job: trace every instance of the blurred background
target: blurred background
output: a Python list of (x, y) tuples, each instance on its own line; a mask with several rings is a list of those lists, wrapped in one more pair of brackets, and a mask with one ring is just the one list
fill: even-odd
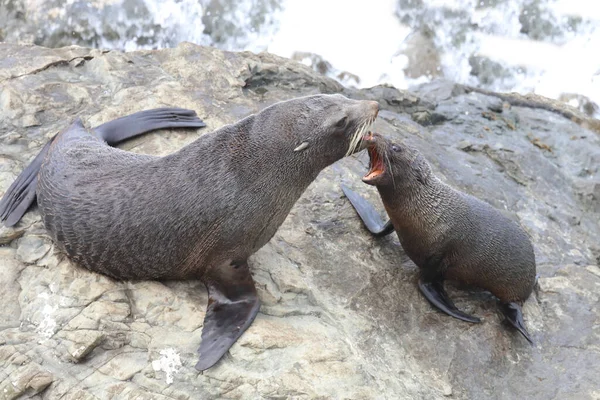
[(173, 47), (183, 40), (228, 50), (266, 51), (295, 59), (349, 86), (366, 87), (387, 83), (403, 89), (438, 77), (497, 91), (533, 92), (564, 101), (595, 117), (599, 117), (600, 90), (600, 0), (372, 0), (366, 1), (326, 0), (0, 0), (0, 41), (30, 43), (52, 47), (74, 44), (99, 48), (127, 50)]

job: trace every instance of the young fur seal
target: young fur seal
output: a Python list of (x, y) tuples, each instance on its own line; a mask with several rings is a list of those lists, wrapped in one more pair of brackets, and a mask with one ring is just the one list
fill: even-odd
[(361, 180), (366, 183), (377, 187), (390, 220), (384, 224), (373, 207), (357, 194), (344, 186), (341, 187), (369, 231), (379, 237), (395, 231), (405, 252), (420, 269), (419, 288), (426, 298), (435, 306), (449, 315), (468, 322), (480, 322), (480, 319), (458, 310), (443, 288), (443, 280), (448, 279), (468, 283), (488, 290), (500, 300), (500, 309), (509, 321), (528, 341), (533, 342), (525, 327), (520, 304), (528, 298), (532, 291), (536, 280), (536, 267), (533, 247), (526, 233), (515, 223), (488, 204), (454, 189), (440, 181), (433, 173), (428, 163), (417, 150), (406, 145), (393, 143), (377, 134), (369, 134), (364, 138), (370, 158), (370, 170)]
[[(322, 169), (358, 149), (360, 140), (378, 114), (378, 102), (351, 100), (341, 95), (315, 95), (277, 103), (239, 121), (206, 134), (173, 154), (162, 157), (130, 153), (107, 146), (102, 133), (91, 134), (77, 121), (53, 140), (41, 165), (29, 170), (27, 177), (39, 169), (37, 193), (39, 206), (45, 225), (58, 245), (72, 260), (89, 269), (120, 279), (201, 279), (208, 289), (209, 299), (204, 322), (197, 369), (204, 370), (214, 365), (249, 326), (258, 312), (259, 301), (246, 259), (268, 242), (282, 223), (297, 200)], [(118, 129), (124, 139), (125, 129)]]

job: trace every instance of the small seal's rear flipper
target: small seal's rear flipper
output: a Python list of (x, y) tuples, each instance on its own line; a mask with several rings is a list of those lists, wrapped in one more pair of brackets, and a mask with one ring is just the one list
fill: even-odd
[(502, 312), (510, 323), (512, 325), (533, 345), (534, 343), (530, 335), (526, 329), (523, 318), (521, 306), (519, 304), (512, 302), (507, 303), (501, 303), (500, 308)]
[(4, 223), (6, 227), (11, 227), (17, 224), (35, 200), (36, 196), (37, 180), (37, 175), (56, 135), (46, 143), (40, 152), (9, 187), (0, 201), (0, 221)]
[(359, 195), (344, 185), (341, 185), (342, 190), (353, 206), (359, 215), (362, 221), (366, 227), (374, 236), (379, 237), (385, 236), (395, 231), (390, 219), (387, 223), (384, 223), (377, 212), (372, 205)]
[(447, 294), (443, 286), (443, 281), (437, 281), (425, 282), (421, 278), (418, 284), (420, 290), (423, 294), (430, 302), (433, 305), (447, 314), (461, 320), (468, 322), (477, 323), (481, 322), (479, 318), (472, 316), (461, 311), (457, 308)]
[(200, 348), (199, 347), (200, 358), (196, 367), (200, 372), (213, 366), (229, 349), (250, 325), (258, 312), (260, 305), (256, 292), (255, 286), (246, 261), (212, 269), (218, 276), (207, 277), (206, 284), (209, 293), (208, 308), (205, 316)]
[(111, 146), (115, 145), (133, 137), (155, 130), (170, 128), (201, 128), (207, 126), (204, 122), (198, 118), (195, 111), (179, 108), (158, 108), (139, 112), (120, 118), (111, 121), (94, 128), (94, 131)]

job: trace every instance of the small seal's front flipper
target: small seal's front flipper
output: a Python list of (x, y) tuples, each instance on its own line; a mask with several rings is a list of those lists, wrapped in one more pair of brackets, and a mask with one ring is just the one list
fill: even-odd
[(342, 190), (357, 212), (366, 227), (374, 236), (379, 237), (385, 236), (395, 231), (390, 219), (387, 223), (384, 223), (377, 212), (372, 205), (359, 195), (344, 185), (341, 185)]
[(519, 304), (512, 302), (507, 303), (501, 303), (500, 308), (502, 312), (510, 323), (512, 325), (533, 345), (534, 343), (530, 335), (526, 329), (523, 318), (521, 307)]
[(0, 221), (4, 222), (5, 226), (10, 227), (14, 226), (22, 217), (36, 199), (37, 175), (55, 137), (55, 136), (47, 142), (40, 152), (9, 187), (0, 201)]
[(213, 366), (229, 349), (250, 325), (258, 312), (260, 303), (256, 293), (255, 286), (246, 261), (239, 263), (235, 263), (217, 268), (212, 271), (218, 276), (211, 276), (205, 280), (209, 295), (208, 306), (204, 322), (200, 348), (199, 347), (200, 358), (196, 367), (200, 372)]
[(156, 109), (146, 110), (113, 120), (94, 128), (94, 131), (108, 144), (112, 146), (131, 138), (154, 130), (170, 128), (201, 128), (207, 126), (204, 122), (198, 118), (195, 111), (179, 108), (158, 108)]
[(481, 322), (479, 318), (472, 316), (461, 311), (457, 308), (447, 294), (443, 286), (443, 281), (437, 281), (425, 282), (421, 278), (418, 285), (420, 290), (427, 299), (436, 307), (447, 314), (461, 320), (468, 322), (477, 323)]

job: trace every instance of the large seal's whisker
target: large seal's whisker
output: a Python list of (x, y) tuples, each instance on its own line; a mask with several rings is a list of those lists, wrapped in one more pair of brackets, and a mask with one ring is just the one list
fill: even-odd
[(358, 146), (362, 137), (362, 132), (364, 131), (365, 123), (363, 122), (357, 129), (355, 133), (352, 135), (347, 152), (346, 152), (345, 156), (348, 156), (354, 153), (354, 152)]
[(359, 146), (363, 136), (366, 129), (366, 121), (361, 124), (361, 125), (356, 134), (354, 138), (353, 145), (353, 153)]
[(371, 127), (375, 119), (376, 118), (369, 118), (362, 122), (358, 127), (356, 131), (352, 136), (350, 142), (347, 152), (345, 155), (346, 156), (352, 155), (360, 146), (360, 144), (363, 140), (364, 135)]
[(352, 137), (351, 148), (351, 153), (354, 153), (358, 147), (364, 131), (365, 125), (364, 121), (358, 128), (353, 138)]
[(360, 145), (360, 141), (361, 142), (368, 127), (368, 123), (366, 120), (361, 126), (361, 128), (359, 132), (356, 137), (356, 143), (355, 141), (354, 151), (356, 151)]

